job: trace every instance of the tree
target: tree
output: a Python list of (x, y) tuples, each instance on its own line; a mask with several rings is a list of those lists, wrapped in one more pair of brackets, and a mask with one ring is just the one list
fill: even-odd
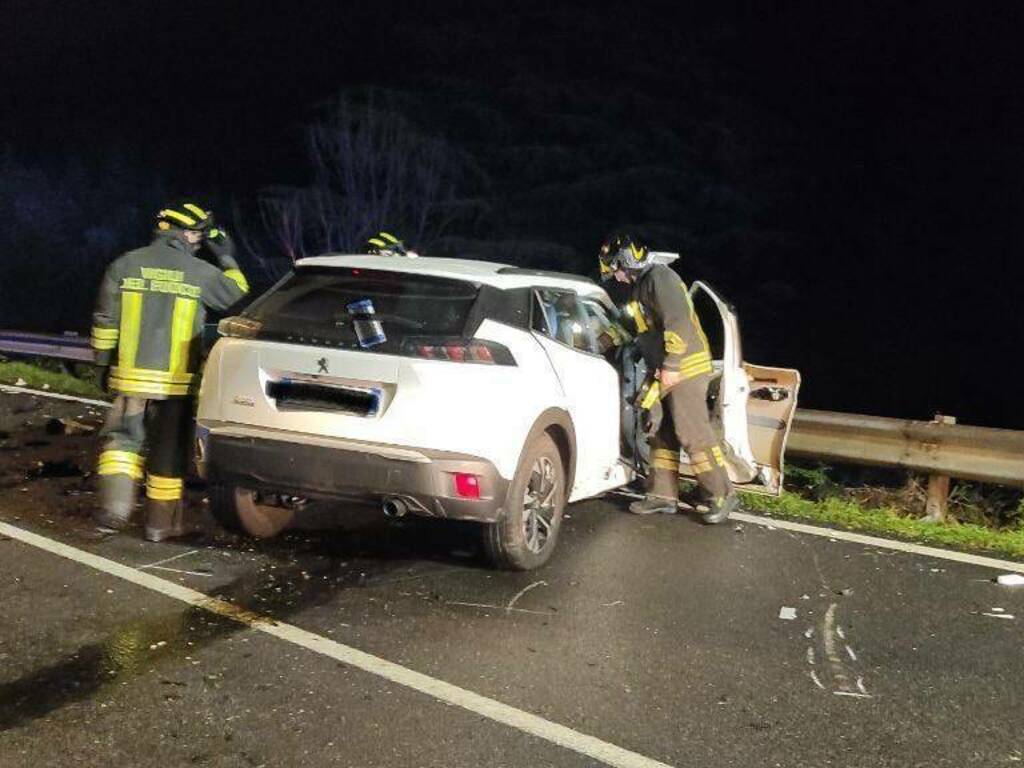
[(459, 220), (473, 217), (481, 203), (460, 195), (480, 177), (468, 156), (455, 150), (445, 139), (424, 133), (399, 111), (392, 98), (372, 90), (363, 98), (344, 94), (330, 104), (319, 119), (307, 129), (306, 140), (311, 179), (306, 187), (275, 187), (265, 190), (258, 198), (259, 213), (270, 247), (293, 260), (306, 255), (335, 251), (346, 252), (361, 251), (367, 239), (380, 230), (388, 230), (417, 247), (427, 247)]

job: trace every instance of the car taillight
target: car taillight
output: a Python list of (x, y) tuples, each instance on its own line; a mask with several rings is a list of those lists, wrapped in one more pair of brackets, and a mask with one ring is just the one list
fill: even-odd
[(480, 480), (478, 476), (470, 473), (453, 473), (455, 487), (456, 493), (459, 497), (473, 499), (479, 499), (481, 494), (480, 484)]
[(403, 345), (404, 354), (411, 355), (427, 359), (494, 365), (516, 365), (515, 360), (506, 346), (489, 341), (457, 338), (433, 339), (407, 338)]

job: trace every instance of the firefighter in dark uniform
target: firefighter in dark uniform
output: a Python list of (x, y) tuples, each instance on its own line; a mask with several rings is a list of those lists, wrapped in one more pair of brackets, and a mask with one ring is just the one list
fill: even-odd
[(738, 506), (738, 498), (729, 479), (722, 450), (712, 429), (707, 406), (707, 394), (713, 368), (709, 346), (685, 285), (670, 267), (649, 261), (647, 248), (636, 244), (629, 236), (617, 235), (606, 240), (599, 253), (602, 279), (614, 278), (631, 286), (631, 295), (625, 311), (633, 320), (639, 334), (652, 334), (653, 359), (647, 364), (656, 371), (663, 413), (661, 423), (651, 439), (651, 469), (648, 490), (645, 498), (630, 505), (630, 511), (636, 514), (671, 513), (676, 511), (679, 493), (680, 447), (684, 450), (708, 508), (701, 519), (708, 524), (723, 523)]
[[(197, 387), (200, 341), (207, 309), (223, 311), (247, 295), (249, 287), (234, 258), (232, 242), (224, 230), (215, 227), (212, 215), (194, 202), (182, 202), (159, 211), (152, 244), (120, 256), (106, 269), (93, 318), (92, 345), (109, 389), (117, 395), (102, 434), (105, 439), (97, 470), (102, 508), (94, 516), (101, 526), (118, 530), (130, 522), (135, 503), (135, 484), (145, 479), (146, 496), (145, 537), (155, 542), (190, 532), (182, 497), (192, 441), (193, 395)], [(196, 254), (207, 245), (219, 268)]]

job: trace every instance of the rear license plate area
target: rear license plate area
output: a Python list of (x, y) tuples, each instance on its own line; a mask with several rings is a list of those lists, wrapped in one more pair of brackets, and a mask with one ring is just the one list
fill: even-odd
[(381, 403), (381, 390), (376, 388), (332, 385), (288, 379), (266, 382), (266, 394), (273, 401), (278, 410), (335, 412), (368, 417), (378, 415)]

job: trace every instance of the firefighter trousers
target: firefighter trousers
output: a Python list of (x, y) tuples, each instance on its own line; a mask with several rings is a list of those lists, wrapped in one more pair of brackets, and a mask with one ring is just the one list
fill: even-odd
[(101, 502), (107, 519), (124, 524), (130, 520), (135, 505), (136, 483), (145, 479), (147, 506), (152, 502), (165, 502), (155, 506), (181, 506), (192, 442), (192, 397), (179, 397), (159, 400), (119, 395), (113, 405), (101, 434), (105, 438), (97, 469)]
[(707, 394), (710, 378), (704, 374), (676, 383), (667, 391), (660, 402), (663, 412), (661, 425), (650, 441), (651, 455), (651, 470), (648, 491), (651, 495), (678, 500), (680, 465), (680, 447), (685, 451), (701, 492), (707, 502), (719, 503), (734, 492), (725, 467), (724, 455), (711, 426), (707, 405)]

